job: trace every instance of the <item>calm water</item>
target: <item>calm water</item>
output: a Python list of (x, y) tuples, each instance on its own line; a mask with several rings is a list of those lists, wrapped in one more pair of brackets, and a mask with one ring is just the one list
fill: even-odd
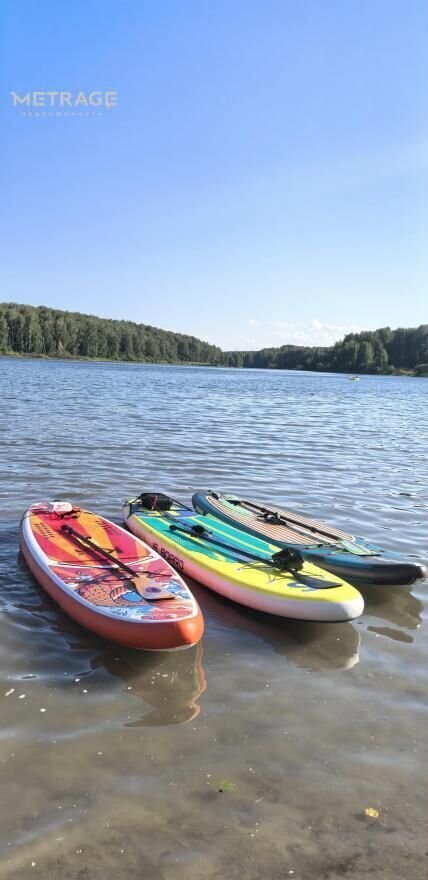
[[(40, 498), (65, 497), (119, 521), (120, 499), (144, 489), (162, 489), (186, 500), (197, 487), (227, 489), (294, 506), (418, 558), (426, 555), (426, 506), (428, 427), (427, 380), (367, 377), (357, 383), (340, 376), (274, 372), (2, 360), (0, 413), (1, 745), (1, 878), (107, 880), (120, 874), (131, 880), (301, 880), (368, 877), (421, 880), (426, 842), (426, 582), (410, 588), (365, 587), (366, 613), (354, 624), (309, 624), (276, 620), (243, 610), (195, 586), (207, 622), (203, 644), (184, 653), (148, 656), (116, 647), (82, 631), (48, 600), (29, 575), (18, 553), (18, 521), (25, 506)], [(377, 819), (364, 815), (367, 807), (380, 811)]]

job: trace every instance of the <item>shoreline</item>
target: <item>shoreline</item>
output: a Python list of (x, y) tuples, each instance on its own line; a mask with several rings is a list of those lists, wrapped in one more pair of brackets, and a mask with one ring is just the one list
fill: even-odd
[[(207, 362), (148, 360), (135, 360), (100, 358), (87, 357), (83, 356), (49, 355), (38, 353), (9, 351), (11, 352), (0, 352), (0, 358), (33, 359), (47, 361), (79, 362), (88, 363), (122, 364), (152, 366), (191, 366), (229, 369), (233, 370), (240, 369), (248, 371), (261, 370), (272, 372), (281, 372), (281, 369), (274, 367), (237, 367), (227, 364), (215, 364)], [(384, 373), (378, 372), (374, 373), (364, 372), (359, 373), (355, 371), (353, 373), (333, 371), (333, 374), (347, 377), (353, 375), (360, 377), (391, 377), (428, 378), (428, 373), (418, 374), (412, 371), (395, 370)], [(297, 373), (313, 373), (321, 375), (332, 374), (330, 370), (309, 370), (288, 368), (283, 371)]]
[(74, 355), (67, 356), (63, 354), (59, 355), (49, 355), (37, 353), (12, 352), (0, 352), (0, 358), (33, 359), (48, 361), (79, 362), (90, 363), (95, 363), (141, 365), (150, 365), (154, 366), (158, 365), (169, 366), (193, 366), (212, 367), (216, 368), (223, 365), (206, 362), (175, 361), (147, 360), (132, 360), (120, 359), (98, 358)]

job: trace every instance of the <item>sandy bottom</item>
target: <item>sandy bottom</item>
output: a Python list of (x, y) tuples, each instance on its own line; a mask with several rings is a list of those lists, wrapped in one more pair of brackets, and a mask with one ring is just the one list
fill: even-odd
[[(208, 625), (203, 645), (185, 652), (146, 655), (109, 646), (75, 627), (37, 591), (5, 612), (21, 619), (10, 645), (1, 648), (14, 658), (14, 668), (2, 685), (2, 732), (1, 871), (5, 880), (26, 877), (104, 880), (119, 871), (129, 879), (182, 878), (332, 878), (422, 878), (425, 851), (426, 789), (423, 777), (425, 729), (422, 710), (425, 687), (423, 678), (404, 675), (406, 653), (420, 654), (409, 627), (401, 631), (412, 643), (396, 639), (397, 626), (377, 627), (370, 615), (362, 623), (326, 625), (292, 623), (245, 612), (200, 590)], [(421, 605), (409, 591), (395, 593), (394, 614), (409, 623)], [(383, 607), (381, 589), (375, 611)]]

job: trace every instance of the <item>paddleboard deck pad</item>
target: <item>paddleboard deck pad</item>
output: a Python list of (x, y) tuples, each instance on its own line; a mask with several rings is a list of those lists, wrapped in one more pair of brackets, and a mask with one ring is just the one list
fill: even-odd
[(147, 650), (173, 650), (196, 644), (203, 634), (203, 617), (195, 599), (178, 573), (150, 547), (121, 527), (91, 512), (63, 503), (40, 502), (32, 505), (23, 516), (20, 529), (21, 550), (34, 577), (52, 598), (78, 623), (99, 635), (129, 647)]
[(215, 516), (222, 521), (253, 535), (273, 542), (283, 548), (297, 547), (305, 559), (326, 570), (355, 583), (362, 584), (374, 583), (396, 585), (406, 585), (428, 575), (426, 567), (418, 561), (408, 560), (400, 554), (385, 550), (323, 522), (286, 509), (228, 494), (207, 491), (194, 493), (192, 500), (196, 512)]
[(350, 620), (362, 614), (364, 604), (361, 595), (354, 587), (307, 562), (294, 564), (292, 569), (272, 560), (274, 554), (280, 552), (280, 547), (241, 531), (211, 516), (199, 515), (193, 510), (173, 502), (168, 511), (150, 510), (138, 499), (124, 503), (123, 516), (129, 529), (158, 552), (183, 574), (188, 575), (218, 593), (248, 607), (284, 617), (324, 621)]

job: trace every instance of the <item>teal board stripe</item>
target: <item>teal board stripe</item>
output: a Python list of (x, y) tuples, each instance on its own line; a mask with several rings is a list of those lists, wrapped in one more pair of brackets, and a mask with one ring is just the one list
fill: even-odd
[(169, 513), (174, 514), (174, 520), (177, 524), (189, 528), (195, 525), (200, 525), (221, 541), (233, 545), (232, 551), (216, 548), (201, 537), (193, 538), (170, 528), (172, 524), (172, 518), (148, 514), (144, 509), (134, 508), (134, 513), (142, 522), (147, 524), (161, 536), (166, 536), (180, 547), (197, 552), (214, 559), (224, 559), (234, 561), (242, 561), (239, 551), (239, 547), (248, 552), (252, 552), (269, 560), (273, 554), (281, 549), (255, 536), (250, 535), (225, 523), (210, 515), (201, 515), (185, 511), (173, 508)]

